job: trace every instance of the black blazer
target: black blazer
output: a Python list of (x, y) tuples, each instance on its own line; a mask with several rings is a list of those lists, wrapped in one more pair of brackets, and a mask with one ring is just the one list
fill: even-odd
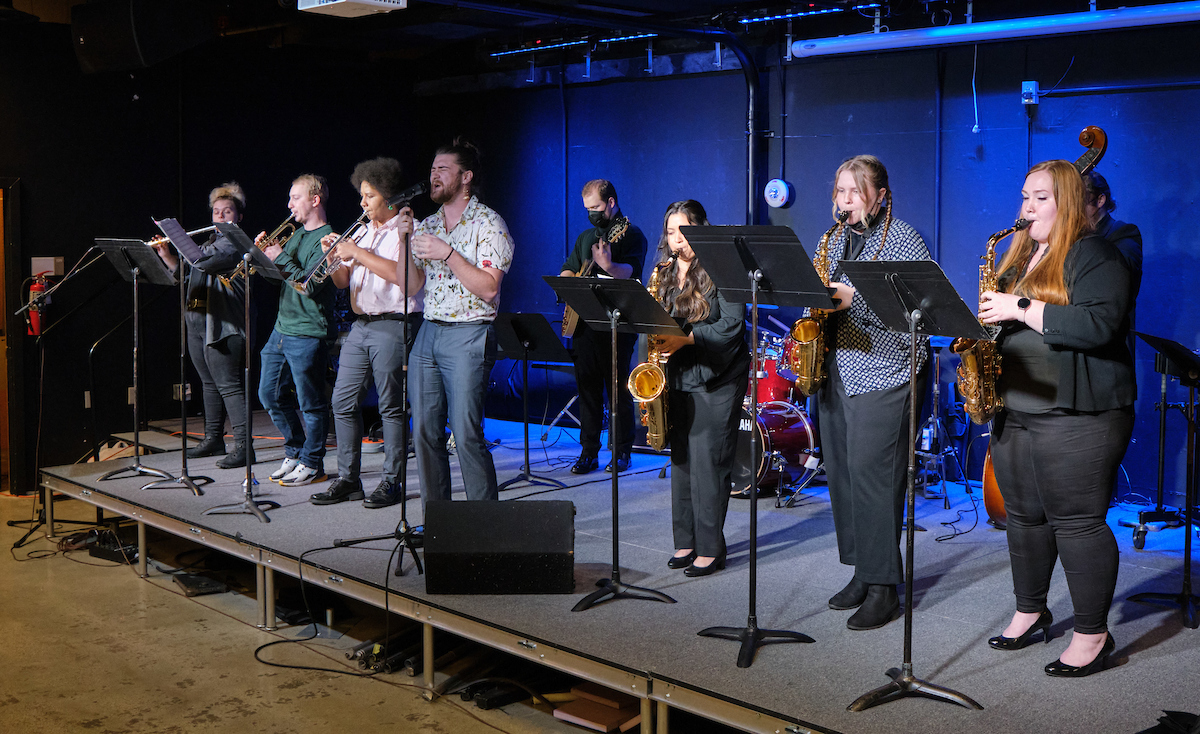
[(671, 388), (688, 392), (710, 391), (747, 374), (750, 366), (750, 355), (746, 344), (745, 311), (744, 304), (727, 301), (716, 288), (709, 297), (710, 311), (708, 319), (690, 325), (690, 331), (694, 336), (695, 344), (685, 346), (671, 355), (667, 365), (669, 383)]
[(1059, 376), (1056, 407), (1086, 412), (1095, 412), (1126, 407), (1133, 404), (1136, 398), (1133, 361), (1126, 342), (1129, 327), (1130, 295), (1130, 272), (1122, 253), (1112, 244), (1100, 236), (1090, 235), (1076, 242), (1066, 257), (1064, 271), (1069, 301), (1067, 305), (1047, 304), (1043, 313), (1043, 340), (1059, 358)]

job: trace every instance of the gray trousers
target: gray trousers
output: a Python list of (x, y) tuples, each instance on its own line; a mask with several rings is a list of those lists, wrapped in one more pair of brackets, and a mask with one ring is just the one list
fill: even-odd
[[(867, 584), (894, 585), (902, 581), (903, 571), (899, 546), (907, 480), (910, 399), (908, 383), (894, 388), (873, 391), (852, 397), (847, 396), (834, 359), (829, 358), (829, 378), (818, 394), (821, 442), (841, 563), (855, 567), (854, 577)], [(922, 370), (917, 380), (917, 396), (924, 395), (927, 370)]]
[(487, 383), (496, 355), (496, 341), (491, 323), (450, 324), (426, 321), (418, 335), (410, 362), (409, 379), (409, 395), (413, 413), (415, 450), (423, 500), (451, 500), (451, 477), (444, 430), (448, 422), (453, 433), (467, 500), (497, 500), (498, 494), (495, 466), (483, 434), (483, 411)]
[(378, 407), (382, 420), (385, 455), (381, 479), (393, 484), (398, 483), (403, 462), (407, 457), (407, 427), (403, 420), (402, 385), (405, 344), (403, 336), (404, 322), (400, 320), (382, 320), (371, 322), (360, 320), (355, 322), (341, 349), (337, 376), (331, 401), (337, 442), (338, 476), (354, 481), (360, 474), (362, 440), (364, 432), (360, 406), (373, 380), (378, 396)]

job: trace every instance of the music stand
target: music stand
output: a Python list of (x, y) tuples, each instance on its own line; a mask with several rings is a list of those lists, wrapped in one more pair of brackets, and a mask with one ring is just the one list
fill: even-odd
[(862, 695), (848, 706), (848, 710), (857, 711), (908, 696), (921, 696), (953, 702), (968, 708), (983, 709), (981, 705), (966, 695), (916, 678), (913, 673), (912, 655), (913, 597), (913, 575), (917, 414), (919, 410), (916, 391), (917, 335), (961, 337), (983, 340), (990, 338), (973, 311), (963, 301), (936, 262), (926, 261), (841, 261), (840, 266), (852, 281), (857, 292), (887, 328), (895, 332), (908, 334), (910, 338), (910, 368), (909, 456), (906, 493), (908, 521), (906, 526), (904, 659), (901, 668), (892, 668), (886, 672), (893, 682)]
[(1180, 606), (1182, 622), (1187, 628), (1196, 629), (1200, 624), (1196, 613), (1200, 598), (1192, 594), (1191, 577), (1191, 540), (1197, 480), (1196, 473), (1196, 389), (1200, 381), (1200, 361), (1195, 353), (1177, 342), (1161, 337), (1135, 332), (1144, 341), (1185, 372), (1186, 376), (1180, 376), (1180, 383), (1189, 389), (1188, 405), (1185, 414), (1187, 421), (1186, 477), (1185, 483), (1183, 584), (1180, 593), (1143, 592), (1129, 597), (1129, 601), (1162, 604), (1174, 604)]
[(279, 503), (267, 500), (256, 500), (253, 495), (253, 486), (256, 481), (253, 475), (253, 465), (250, 459), (253, 441), (251, 402), (250, 369), (252, 361), (251, 316), (251, 274), (258, 273), (271, 280), (282, 281), (285, 277), (241, 229), (234, 224), (217, 222), (217, 231), (225, 237), (241, 252), (245, 270), (244, 306), (245, 350), (243, 374), (246, 422), (245, 459), (246, 476), (243, 483), (244, 497), (242, 502), (213, 507), (206, 510), (201, 514), (252, 514), (265, 524), (271, 522), (264, 509), (272, 510), (280, 508)]
[(798, 238), (789, 227), (754, 225), (750, 226), (685, 226), (680, 231), (726, 299), (750, 302), (752, 342), (750, 450), (745, 473), (750, 482), (749, 575), (748, 614), (746, 626), (740, 628), (719, 626), (702, 629), (697, 635), (741, 642), (736, 667), (745, 668), (752, 664), (757, 647), (769, 640), (781, 642), (815, 642), (810, 636), (795, 631), (759, 629), (757, 622), (757, 464), (762, 458), (754, 430), (758, 417), (758, 399), (759, 349), (758, 309), (760, 305), (825, 308), (833, 308), (834, 304), (825, 285), (813, 267)]
[(140, 383), (139, 379), (140, 309), (139, 285), (143, 281), (153, 284), (167, 286), (175, 285), (175, 279), (154, 251), (138, 239), (107, 239), (97, 238), (96, 244), (123, 278), (132, 284), (133, 302), (133, 410), (135, 459), (133, 464), (104, 474), (96, 481), (106, 481), (128, 472), (138, 475), (154, 476), (165, 480), (174, 481), (173, 475), (161, 470), (145, 466), (141, 463), (140, 428)]
[[(640, 283), (634, 280), (551, 276), (542, 276), (559, 298), (576, 311), (581, 319), (598, 331), (609, 331), (612, 351), (610, 393), (610, 415), (617, 415), (616, 395), (619, 389), (617, 333), (647, 333), (683, 335), (682, 329)], [(640, 599), (675, 603), (675, 599), (659, 591), (623, 584), (620, 579), (619, 554), (619, 473), (615, 467), (611, 475), (612, 537), (612, 570), (610, 578), (597, 580), (598, 589), (581, 599), (571, 611), (584, 611), (607, 597)], [(609, 430), (609, 448), (616, 457), (616, 431)]]
[[(186, 296), (188, 278), (184, 276), (185, 268), (179, 267), (178, 274), (180, 313), (180, 379), (181, 443), (181, 474), (177, 479), (154, 482), (143, 486), (142, 490), (161, 488), (181, 484), (189, 488), (196, 497), (204, 494), (199, 484), (213, 483), (213, 478), (206, 476), (190, 476), (188, 471), (187, 396), (187, 374), (186, 370), (187, 354)], [(187, 263), (190, 269), (203, 255), (199, 247), (175, 219), (170, 218), (162, 220), (154, 220), (159, 229), (166, 235), (179, 254)]]
[(545, 316), (539, 313), (499, 313), (495, 321), (497, 340), (507, 356), (521, 354), (523, 387), (524, 461), (522, 472), (500, 484), (498, 489), (503, 490), (516, 483), (525, 482), (532, 486), (537, 485), (566, 488), (566, 484), (560, 481), (535, 475), (531, 469), (529, 453), (529, 439), (528, 368), (530, 358), (546, 362), (568, 362), (572, 359), (560, 340), (551, 328)]

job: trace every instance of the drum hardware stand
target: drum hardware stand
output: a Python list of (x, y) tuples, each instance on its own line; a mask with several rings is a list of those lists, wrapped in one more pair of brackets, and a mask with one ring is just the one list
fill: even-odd
[(250, 370), (252, 362), (251, 315), (251, 275), (256, 272), (276, 280), (284, 280), (280, 272), (258, 247), (253, 244), (241, 229), (235, 225), (223, 223), (218, 225), (218, 231), (243, 251), (243, 261), (245, 269), (244, 286), (245, 363), (243, 369), (246, 430), (245, 446), (245, 478), (242, 484), (244, 495), (243, 502), (217, 506), (205, 510), (202, 514), (253, 514), (261, 523), (269, 523), (270, 519), (264, 510), (277, 510), (281, 506), (274, 501), (254, 499), (253, 485), (258, 483), (253, 474), (253, 465), (250, 459), (253, 441), (251, 402)]
[(808, 262), (798, 239), (790, 228), (761, 226), (736, 227), (705, 227), (687, 226), (680, 229), (701, 262), (709, 263), (706, 269), (717, 285), (727, 297), (745, 295), (748, 291), (735, 275), (740, 271), (747, 279), (752, 323), (750, 353), (752, 359), (750, 389), (750, 449), (746, 469), (750, 484), (750, 499), (748, 611), (745, 627), (714, 626), (700, 630), (697, 635), (741, 642), (736, 667), (746, 668), (752, 665), (758, 646), (769, 643), (810, 643), (815, 641), (811, 636), (795, 631), (762, 629), (757, 626), (757, 602), (758, 494), (756, 464), (762, 457), (754, 429), (758, 424), (758, 375), (759, 369), (758, 318), (760, 287), (766, 290), (765, 302), (775, 305), (833, 308), (833, 301), (811, 265), (796, 267), (797, 251), (802, 261)]
[(577, 424), (576, 427), (581, 427), (581, 421), (571, 412), (571, 408), (578, 399), (578, 393), (571, 398), (560, 412), (556, 416), (552, 422), (546, 426), (541, 436), (543, 442), (548, 441), (550, 429), (554, 428), (563, 417), (568, 417)]
[(1183, 578), (1181, 591), (1177, 594), (1154, 592), (1139, 593), (1129, 597), (1129, 601), (1180, 606), (1182, 624), (1191, 630), (1200, 627), (1200, 619), (1197, 615), (1200, 598), (1192, 593), (1191, 572), (1191, 554), (1192, 526), (1198, 522), (1194, 516), (1197, 484), (1196, 447), (1197, 435), (1196, 390), (1200, 382), (1200, 359), (1184, 346), (1171, 340), (1138, 333), (1140, 337), (1170, 361), (1184, 369), (1180, 381), (1189, 390), (1185, 416), (1187, 421), (1186, 472), (1184, 514), (1184, 541)]
[[(1155, 353), (1155, 370), (1161, 374), (1161, 386), (1160, 401), (1155, 403), (1155, 410), (1159, 412), (1158, 463), (1156, 506), (1154, 510), (1139, 511), (1137, 524), (1123, 519), (1118, 521), (1119, 525), (1133, 528), (1133, 544), (1138, 551), (1144, 548), (1147, 531), (1179, 527), (1183, 525), (1179, 512), (1166, 509), (1163, 502), (1164, 493), (1167, 417), (1168, 410), (1173, 408), (1179, 410), (1189, 421), (1186, 403), (1168, 403), (1167, 395), (1168, 375), (1183, 377), (1183, 373), (1161, 353)], [(1151, 523), (1163, 523), (1163, 528)]]
[[(582, 320), (594, 329), (609, 331), (611, 343), (611, 380), (609, 388), (609, 416), (617, 416), (617, 394), (620, 389), (618, 366), (618, 330), (628, 333), (683, 334), (682, 329), (639, 282), (627, 279), (606, 279), (581, 277), (542, 276), (558, 296), (576, 311)], [(625, 584), (620, 580), (619, 547), (619, 472), (615, 471), (616, 433), (610, 420), (609, 447), (614, 458), (614, 470), (611, 475), (612, 549), (612, 568), (610, 577), (598, 580), (596, 584), (599, 588), (583, 598), (572, 608), (573, 612), (584, 611), (607, 599), (634, 599), (676, 603), (675, 599), (657, 590)]]
[[(524, 442), (524, 462), (521, 472), (515, 477), (502, 482), (497, 489), (504, 490), (523, 482), (530, 486), (542, 486), (566, 488), (566, 484), (557, 480), (535, 475), (531, 468), (529, 452), (529, 398), (528, 367), (531, 356), (541, 361), (554, 362), (570, 361), (570, 355), (552, 330), (544, 315), (538, 313), (522, 314), (500, 313), (495, 321), (497, 338), (506, 355), (521, 354), (522, 368), (522, 395)], [(610, 419), (610, 437), (613, 432)]]
[[(791, 486), (791, 494), (783, 506), (785, 508), (795, 508), (798, 495), (812, 483), (823, 469), (823, 462), (817, 456), (817, 449), (806, 449), (802, 453), (807, 454), (809, 458), (805, 462), (805, 467), (811, 469), (812, 473), (802, 481)], [(815, 466), (809, 466), (809, 462), (816, 462)], [(778, 501), (775, 507), (779, 508)]]
[(964, 694), (917, 678), (914, 673), (912, 654), (915, 523), (915, 492), (917, 413), (917, 333), (941, 336), (957, 335), (972, 338), (986, 338), (987, 334), (970, 308), (964, 303), (934, 261), (898, 262), (871, 262), (849, 261), (841, 264), (868, 305), (891, 331), (910, 335), (909, 399), (909, 457), (906, 493), (907, 517), (904, 569), (905, 579), (903, 662), (900, 668), (891, 668), (886, 673), (892, 682), (863, 694), (846, 708), (852, 711), (862, 711), (873, 706), (911, 696), (922, 696), (981, 710), (980, 704)]
[(102, 240), (97, 240), (97, 245), (105, 254), (120, 274), (132, 284), (133, 307), (133, 384), (134, 464), (111, 471), (99, 477), (97, 481), (110, 480), (128, 472), (137, 475), (153, 476), (172, 482), (177, 480), (170, 473), (143, 465), (141, 461), (140, 426), (140, 406), (141, 400), (139, 374), (140, 346), (140, 283), (143, 279), (152, 284), (161, 285), (175, 285), (175, 279), (152, 249), (139, 240)]
[[(213, 479), (207, 476), (190, 476), (188, 469), (188, 460), (187, 405), (188, 389), (186, 365), (187, 359), (187, 319), (186, 296), (191, 264), (201, 257), (202, 253), (191, 238), (173, 218), (156, 223), (167, 237), (189, 267), (184, 269), (182, 262), (178, 269), (180, 320), (180, 354), (181, 474), (177, 479), (155, 482), (142, 486), (143, 490), (183, 485), (190, 489), (195, 496), (203, 496), (202, 485), (212, 483)], [(212, 226), (198, 231), (211, 230)]]

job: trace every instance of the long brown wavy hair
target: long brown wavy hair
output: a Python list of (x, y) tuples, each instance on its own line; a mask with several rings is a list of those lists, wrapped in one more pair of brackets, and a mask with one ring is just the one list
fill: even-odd
[(670, 261), (670, 265), (662, 271), (655, 296), (665, 309), (674, 316), (683, 317), (690, 323), (704, 321), (710, 314), (709, 297), (715, 289), (715, 285), (697, 258), (693, 260), (685, 278), (683, 288), (678, 288), (678, 260), (672, 260), (667, 235), (667, 222), (672, 215), (682, 213), (691, 225), (709, 226), (705, 210), (701, 204), (693, 199), (672, 203), (666, 210), (658, 249), (659, 263)]
[(997, 270), (1002, 274), (1012, 268), (1016, 268), (1016, 282), (1008, 288), (1008, 292), (1064, 306), (1069, 300), (1064, 274), (1064, 264), (1071, 247), (1084, 235), (1092, 231), (1085, 210), (1085, 190), (1082, 178), (1073, 164), (1065, 160), (1051, 160), (1037, 164), (1028, 171), (1027, 176), (1043, 171), (1050, 172), (1057, 211), (1057, 215), (1048, 238), (1049, 246), (1047, 252), (1029, 274), (1022, 274), (1037, 247), (1026, 229), (1016, 233), (1012, 244), (1001, 260)]
[[(886, 241), (892, 218), (892, 193), (886, 168), (878, 158), (872, 155), (864, 154), (844, 160), (835, 173), (831, 196), (833, 203), (832, 212), (836, 221), (839, 210), (837, 203), (837, 181), (843, 172), (849, 171), (853, 177), (858, 190), (863, 193), (871, 189), (884, 192), (884, 202), (885, 216), (880, 244), (871, 260), (877, 260)], [(830, 243), (840, 241), (843, 229), (851, 225), (842, 224), (830, 238)], [(862, 224), (866, 227), (865, 216)]]

